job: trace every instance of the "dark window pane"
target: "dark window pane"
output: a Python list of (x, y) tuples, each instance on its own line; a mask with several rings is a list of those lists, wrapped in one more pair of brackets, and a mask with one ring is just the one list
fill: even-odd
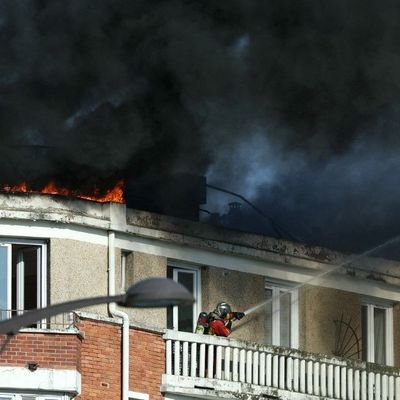
[[(168, 306), (167, 309), (167, 329), (173, 329), (173, 308), (172, 306)], [(171, 266), (167, 266), (167, 278), (169, 279), (173, 279), (173, 269)]]
[[(38, 246), (31, 246), (27, 245), (13, 244), (12, 247), (12, 309), (15, 310), (18, 308), (17, 300), (20, 290), (23, 290), (24, 303), (20, 306), (21, 310), (37, 309), (38, 286), (37, 277), (38, 263), (38, 259), (37, 255), (39, 250)], [(23, 287), (18, 287), (18, 264), (23, 263)]]
[(386, 362), (386, 356), (385, 352), (386, 348), (385, 342), (386, 342), (385, 338), (386, 334), (385, 323), (386, 310), (381, 308), (374, 308), (374, 340), (375, 358), (374, 363), (385, 364)]
[(362, 312), (361, 319), (362, 317), (362, 360), (367, 361), (368, 361), (368, 314), (368, 310), (367, 306), (362, 306), (361, 310)]
[(192, 295), (194, 292), (194, 274), (190, 272), (190, 273), (185, 272), (183, 271), (179, 271), (178, 276), (178, 282), (188, 289)]
[(37, 308), (37, 299), (38, 295), (37, 280), (38, 279), (37, 274), (38, 267), (37, 262), (38, 248), (33, 246), (23, 251), (24, 269), (25, 274), (24, 279), (25, 292), (24, 299), (24, 309), (29, 310)]
[[(186, 306), (178, 306), (178, 330), (182, 331), (191, 332), (193, 331), (193, 305), (188, 305)], [(178, 282), (185, 286), (192, 294), (194, 291), (194, 274), (190, 272), (191, 273), (182, 272), (184, 271), (179, 271), (178, 276)]]

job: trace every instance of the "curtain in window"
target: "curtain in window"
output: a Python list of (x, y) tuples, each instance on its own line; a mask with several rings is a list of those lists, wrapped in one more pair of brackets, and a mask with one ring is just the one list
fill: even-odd
[(385, 318), (386, 310), (381, 308), (374, 308), (374, 343), (375, 363), (384, 364), (386, 363), (385, 350), (386, 346), (385, 345), (385, 338), (386, 334), (385, 327)]
[(291, 323), (290, 325), (291, 319), (291, 292), (286, 292), (280, 291), (280, 299), (279, 297), (280, 303), (280, 346), (289, 347), (291, 345), (290, 341)]

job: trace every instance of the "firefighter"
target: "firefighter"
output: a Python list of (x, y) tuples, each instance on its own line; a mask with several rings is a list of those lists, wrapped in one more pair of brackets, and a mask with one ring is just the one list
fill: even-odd
[(208, 315), (208, 333), (212, 335), (220, 336), (224, 336), (226, 337), (230, 335), (232, 328), (232, 323), (233, 321), (242, 319), (246, 314), (242, 312), (232, 312), (231, 307), (228, 303), (222, 302), (217, 304), (215, 310)]

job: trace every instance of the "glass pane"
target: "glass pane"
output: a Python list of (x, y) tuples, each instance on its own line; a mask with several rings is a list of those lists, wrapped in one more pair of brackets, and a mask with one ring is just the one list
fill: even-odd
[[(178, 331), (193, 332), (193, 305), (188, 305), (184, 306), (178, 306)], [(194, 274), (190, 272), (190, 273), (179, 271), (178, 276), (178, 282), (180, 283), (185, 287), (193, 294), (194, 290)]]
[(17, 265), (18, 261), (17, 256), (17, 252), (12, 249), (11, 252), (11, 258), (12, 256), (11, 265), (11, 308), (13, 311), (12, 315), (16, 314), (17, 306)]
[(24, 282), (25, 293), (24, 296), (24, 309), (26, 310), (37, 309), (37, 299), (38, 295), (37, 284), (37, 272), (38, 268), (37, 261), (37, 256), (38, 248), (33, 246), (23, 252), (23, 257), (25, 269)]
[(291, 292), (286, 292), (280, 291), (280, 346), (286, 347), (290, 347), (290, 343), (291, 313)]
[(385, 364), (386, 360), (386, 356), (385, 351), (386, 348), (385, 343), (385, 337), (386, 333), (385, 328), (385, 318), (386, 310), (381, 308), (374, 308), (374, 336), (375, 344), (374, 342), (375, 354), (375, 363)]
[(8, 290), (7, 283), (8, 277), (7, 264), (7, 260), (8, 248), (4, 246), (0, 246), (0, 319), (6, 319), (8, 315), (6, 311), (9, 307), (7, 299), (8, 295)]
[(366, 306), (362, 306), (362, 316), (361, 314), (362, 322), (362, 360), (367, 361), (368, 361), (368, 307)]
[[(12, 310), (18, 310), (22, 312), (25, 310), (36, 309), (38, 306), (37, 302), (38, 296), (38, 285), (37, 281), (38, 261), (38, 255), (39, 247), (35, 246), (23, 244), (12, 244), (12, 251)], [(12, 312), (16, 315), (16, 311)]]
[[(167, 329), (173, 329), (173, 306), (168, 306), (167, 309)], [(169, 279), (173, 279), (173, 269), (171, 266), (167, 266), (167, 278)]]
[(265, 340), (266, 344), (272, 344), (272, 289), (266, 289), (265, 292), (266, 296), (266, 300), (270, 300), (266, 302), (266, 309), (265, 330)]

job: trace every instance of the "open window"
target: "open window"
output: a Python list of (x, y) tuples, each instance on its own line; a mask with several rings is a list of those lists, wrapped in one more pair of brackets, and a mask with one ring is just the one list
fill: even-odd
[(279, 346), (294, 348), (298, 348), (298, 291), (285, 284), (271, 282), (267, 281), (265, 289), (266, 299), (266, 323), (265, 327), (266, 337), (266, 343)]
[(364, 362), (365, 361), (392, 366), (393, 364), (393, 310), (391, 304), (382, 304), (367, 300), (362, 305), (361, 313), (362, 325), (362, 353)]
[(198, 268), (182, 266), (178, 264), (175, 264), (170, 262), (167, 268), (167, 277), (181, 284), (189, 290), (193, 295), (195, 299), (195, 303), (191, 305), (169, 307), (167, 310), (167, 328), (186, 332), (194, 332), (195, 327), (201, 304), (201, 297), (200, 290), (201, 286), (200, 275), (200, 271)]
[(15, 241), (0, 243), (0, 319), (5, 319), (9, 318), (13, 315), (22, 314), (24, 311), (44, 307), (46, 304), (46, 258), (45, 243)]

